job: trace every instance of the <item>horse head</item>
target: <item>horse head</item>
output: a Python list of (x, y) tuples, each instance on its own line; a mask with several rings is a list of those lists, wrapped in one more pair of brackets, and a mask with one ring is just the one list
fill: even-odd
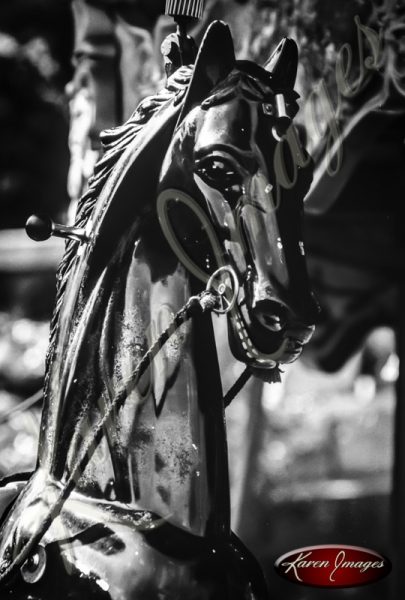
[(301, 227), (303, 200), (312, 179), (311, 161), (300, 145), (290, 126), (297, 111), (297, 95), (294, 91), (298, 57), (296, 43), (289, 39), (284, 39), (263, 68), (249, 61), (236, 61), (228, 27), (218, 21), (209, 31), (200, 51), (182, 111), (161, 171), (158, 210), (161, 224), (174, 251), (191, 273), (205, 283), (215, 268), (230, 266), (237, 276), (240, 290), (233, 307), (228, 313), (229, 343), (235, 357), (248, 365), (256, 374), (265, 378), (277, 363), (290, 363), (300, 355), (303, 345), (310, 339), (317, 313), (317, 306), (311, 294), (306, 270), (304, 245)]

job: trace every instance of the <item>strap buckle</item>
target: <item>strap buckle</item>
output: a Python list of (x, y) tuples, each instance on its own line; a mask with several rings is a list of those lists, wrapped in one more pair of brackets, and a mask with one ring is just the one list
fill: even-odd
[[(218, 314), (226, 314), (232, 310), (235, 307), (239, 293), (240, 287), (237, 275), (232, 267), (228, 266), (223, 266), (216, 270), (210, 277), (207, 283), (206, 290), (217, 295), (219, 307), (212, 310)], [(229, 291), (233, 295), (229, 298)]]

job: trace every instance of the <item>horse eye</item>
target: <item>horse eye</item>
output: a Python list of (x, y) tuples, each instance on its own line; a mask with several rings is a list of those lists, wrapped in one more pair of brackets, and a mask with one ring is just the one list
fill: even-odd
[(235, 169), (231, 162), (221, 157), (210, 157), (200, 162), (197, 169), (197, 172), (203, 180), (211, 186), (221, 189), (227, 189), (232, 187), (241, 183), (242, 177)]
[(37, 583), (42, 577), (45, 571), (46, 567), (47, 559), (46, 552), (45, 548), (41, 545), (39, 545), (36, 550), (23, 564), (20, 569), (21, 575), (25, 582), (32, 584)]

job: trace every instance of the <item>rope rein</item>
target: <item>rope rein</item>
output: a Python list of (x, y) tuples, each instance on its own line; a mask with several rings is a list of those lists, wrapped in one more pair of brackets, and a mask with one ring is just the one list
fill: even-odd
[[(38, 531), (34, 533), (20, 551), (8, 565), (0, 564), (0, 585), (7, 578), (11, 576), (17, 568), (21, 567), (30, 556), (53, 522), (60, 512), (64, 503), (77, 484), (103, 435), (105, 427), (115, 410), (119, 409), (125, 402), (130, 392), (136, 388), (139, 380), (159, 351), (180, 326), (195, 316), (213, 311), (220, 308), (220, 294), (207, 289), (196, 296), (192, 296), (187, 302), (176, 314), (168, 326), (145, 353), (137, 365), (131, 378), (116, 395), (103, 416), (85, 441), (77, 460), (72, 469), (70, 474), (62, 488), (58, 497), (50, 507)], [(251, 375), (248, 366), (224, 397), (224, 407), (228, 406), (243, 387)]]

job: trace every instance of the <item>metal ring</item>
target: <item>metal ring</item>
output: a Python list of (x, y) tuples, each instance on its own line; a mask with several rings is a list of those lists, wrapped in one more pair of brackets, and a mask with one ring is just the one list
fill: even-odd
[(272, 130), (272, 134), (275, 140), (279, 142), (283, 141), (283, 137), (285, 136), (279, 134), (276, 127), (274, 126), (273, 125), (271, 132)]
[[(226, 303), (225, 308), (214, 308), (213, 310), (218, 314), (225, 314), (231, 311), (235, 306), (239, 293), (240, 288), (238, 278), (233, 268), (229, 266), (223, 266), (216, 270), (210, 277), (207, 283), (206, 290), (209, 291), (215, 291), (218, 295), (222, 303)], [(233, 293), (232, 299), (229, 301), (226, 295), (226, 291), (229, 289), (224, 282), (219, 282), (215, 288), (214, 284), (214, 280), (224, 272), (229, 275), (233, 284), (231, 288)]]

